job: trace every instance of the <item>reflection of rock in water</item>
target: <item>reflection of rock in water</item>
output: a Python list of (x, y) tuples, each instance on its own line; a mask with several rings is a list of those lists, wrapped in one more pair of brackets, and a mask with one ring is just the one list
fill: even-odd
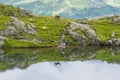
[[(60, 54), (58, 48), (57, 50), (54, 48), (44, 48), (40, 49), (10, 49), (0, 50), (0, 66), (3, 66), (4, 68), (4, 70), (17, 68), (24, 69), (28, 67), (29, 65), (40, 62), (45, 61), (54, 61), (63, 60), (61, 55)], [(3, 68), (0, 67), (0, 71), (3, 71)], [(59, 64), (61, 63), (57, 63), (55, 64)]]
[[(100, 47), (96, 46), (98, 47), (92, 46), (93, 47), (88, 46), (90, 47), (84, 47), (72, 48), (60, 49), (61, 51), (62, 56), (66, 57), (67, 59), (72, 61), (77, 60), (82, 60), (80, 61), (87, 60), (94, 60), (94, 59), (107, 61), (113, 63), (113, 62), (118, 63), (120, 63), (120, 47), (114, 47), (116, 46), (112, 47)], [(65, 54), (62, 54), (63, 53)]]
[[(60, 49), (56, 48), (58, 49), (52, 48), (54, 49), (48, 49), (44, 48), (44, 49), (33, 50), (27, 49), (29, 50), (23, 50), (25, 49), (21, 50), (17, 49), (18, 50), (0, 50), (0, 66), (3, 66), (4, 67), (4, 70), (17, 68), (24, 69), (28, 67), (29, 65), (40, 62), (47, 61), (58, 61), (53, 63), (53, 65), (59, 67), (57, 66), (62, 66), (61, 62), (60, 61), (81, 60), (81, 61), (86, 60), (92, 60), (94, 59), (107, 61), (113, 63), (113, 62), (118, 63), (120, 63), (120, 47), (111, 47), (105, 48), (95, 47), (91, 46), (93, 47), (86, 47), (70, 48)], [(3, 70), (3, 68), (0, 67), (0, 71)]]
[[(67, 57), (69, 61), (70, 60), (86, 60), (94, 58), (96, 55), (97, 51), (99, 51), (100, 47), (93, 47), (95, 48), (91, 47), (79, 47), (77, 48), (73, 48), (65, 49), (61, 49), (61, 53), (65, 53), (63, 55)], [(66, 54), (67, 52), (67, 56)], [(69, 53), (68, 54), (68, 52), (69, 52)]]
[(116, 46), (111, 47), (111, 46), (106, 49), (109, 49), (111, 51), (115, 51), (120, 52), (120, 47)]
[(6, 56), (6, 55), (2, 57), (1, 56), (0, 61), (5, 63), (7, 67), (11, 69), (15, 67), (23, 69), (25, 68), (30, 64), (31, 64), (32, 61), (31, 60), (32, 56), (31, 58), (26, 58), (26, 56), (24, 55), (18, 55)]
[(0, 50), (0, 57), (4, 56), (4, 50)]
[[(4, 65), (0, 64), (0, 66), (3, 66), (7, 69), (11, 69), (18, 68), (23, 69), (27, 68), (31, 63), (32, 65), (32, 63), (36, 58), (35, 59), (34, 54), (30, 54), (33, 52), (27, 52), (27, 53), (23, 50), (19, 50), (21, 51), (17, 50), (19, 51), (15, 50), (16, 52), (15, 53), (13, 49), (13, 53), (10, 52), (8, 55), (9, 49), (7, 53), (7, 50), (3, 51), (5, 50), (0, 50), (0, 62), (3, 63), (4, 63)], [(1, 72), (1, 68), (0, 70)]]
[(61, 65), (61, 63), (59, 62), (55, 62), (55, 65)]

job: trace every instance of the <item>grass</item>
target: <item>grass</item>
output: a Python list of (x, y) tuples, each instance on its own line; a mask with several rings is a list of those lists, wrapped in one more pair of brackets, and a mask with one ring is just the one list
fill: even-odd
[(114, 22), (112, 22), (112, 16), (111, 19), (103, 18), (105, 19), (99, 19), (91, 20), (90, 23), (92, 25), (92, 29), (94, 29), (95, 30), (97, 35), (98, 35), (98, 38), (99, 36), (102, 41), (106, 41), (107, 39), (111, 39), (112, 37), (111, 36), (112, 32), (115, 32), (116, 34), (115, 38), (120, 38), (120, 24), (118, 24)]
[(2, 16), (0, 16), (0, 30), (4, 30), (6, 27), (5, 28), (5, 23), (10, 20), (10, 17)]

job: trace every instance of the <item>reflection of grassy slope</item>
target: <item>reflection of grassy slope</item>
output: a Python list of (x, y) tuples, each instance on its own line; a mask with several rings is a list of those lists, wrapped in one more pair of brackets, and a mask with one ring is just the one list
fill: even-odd
[(0, 62), (0, 71), (3, 71), (7, 69), (7, 67), (5, 63), (4, 62)]
[(112, 51), (106, 49), (102, 49), (98, 51), (96, 57), (94, 59), (108, 61), (109, 62), (113, 62), (120, 63), (120, 51), (114, 51), (110, 50)]
[(107, 61), (111, 63), (120, 63), (120, 51), (118, 50), (112, 50), (105, 48), (107, 49), (94, 48), (90, 47), (84, 48), (86, 47), (82, 47), (78, 48), (71, 48), (65, 49), (49, 48), (33, 49), (7, 49), (3, 50), (6, 52), (4, 54), (0, 56), (0, 71), (2, 71), (8, 69), (12, 69), (18, 67), (16, 68), (24, 69), (28, 67), (29, 65), (34, 64), (39, 62), (52, 61), (62, 61), (79, 60), (83, 60), (81, 61), (88, 60), (100, 60)]
[(2, 71), (8, 69), (12, 69), (16, 67), (19, 68), (24, 69), (30, 65), (36, 63), (46, 61), (62, 61), (67, 60), (66, 58), (61, 55), (59, 50), (55, 48), (44, 48), (40, 49), (6, 49), (5, 52), (4, 56), (1, 56), (0, 59), (0, 71)]

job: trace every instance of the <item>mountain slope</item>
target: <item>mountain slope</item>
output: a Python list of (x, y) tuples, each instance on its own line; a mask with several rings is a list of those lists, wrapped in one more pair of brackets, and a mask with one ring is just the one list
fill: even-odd
[(104, 0), (107, 4), (115, 7), (120, 7), (120, 0)]
[[(0, 2), (7, 4), (9, 4), (19, 7), (29, 10), (40, 15), (52, 15), (52, 16), (56, 15), (60, 15), (66, 18), (80, 19), (85, 18), (90, 18), (104, 16), (118, 14), (120, 13), (120, 7), (118, 2), (120, 1), (118, 0), (114, 0), (116, 1), (110, 0), (74, 0), (76, 1), (70, 0), (49, 0), (45, 1), (41, 0), (1, 0)], [(107, 11), (109, 12), (106, 12)], [(85, 15), (86, 14), (88, 15)]]
[(118, 16), (107, 17), (98, 19), (88, 20), (73, 20), (62, 18), (54, 17), (46, 16), (48, 17), (42, 16), (38, 16), (28, 11), (20, 9), (21, 8), (15, 8), (12, 6), (8, 5), (4, 5), (0, 4), (0, 47), (18, 48), (33, 47), (48, 47), (57, 46), (61, 47), (66, 46), (80, 45), (84, 46), (89, 45), (118, 45), (119, 47), (120, 43), (120, 26), (119, 21), (120, 23), (120, 17)]

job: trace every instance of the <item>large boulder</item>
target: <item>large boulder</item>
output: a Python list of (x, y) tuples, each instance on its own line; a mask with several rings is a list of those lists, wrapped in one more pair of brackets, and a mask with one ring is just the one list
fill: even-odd
[(96, 45), (100, 45), (101, 44), (100, 40), (97, 36), (95, 31), (93, 29), (90, 29), (86, 30), (86, 36), (87, 36), (90, 41), (91, 39), (91, 43)]
[(68, 32), (71, 36), (73, 39), (74, 40), (78, 42), (83, 45), (91, 44), (94, 45), (100, 45), (101, 41), (100, 40), (97, 36), (95, 31), (92, 29), (91, 30), (91, 25), (87, 24), (84, 24), (75, 22), (71, 22), (67, 25), (70, 26), (68, 28)]
[(86, 24), (76, 23), (78, 22), (69, 22), (68, 25), (70, 30), (78, 29), (78, 28), (82, 30), (85, 30), (90, 28), (90, 25)]
[(78, 33), (73, 32), (71, 35), (73, 39), (74, 40), (80, 43), (82, 44), (80, 45), (86, 45), (86, 41), (88, 40), (86, 37), (86, 36), (78, 34)]
[(86, 35), (87, 35), (89, 39), (96, 39), (97, 37), (97, 36), (94, 30), (93, 29), (90, 29), (86, 30)]

